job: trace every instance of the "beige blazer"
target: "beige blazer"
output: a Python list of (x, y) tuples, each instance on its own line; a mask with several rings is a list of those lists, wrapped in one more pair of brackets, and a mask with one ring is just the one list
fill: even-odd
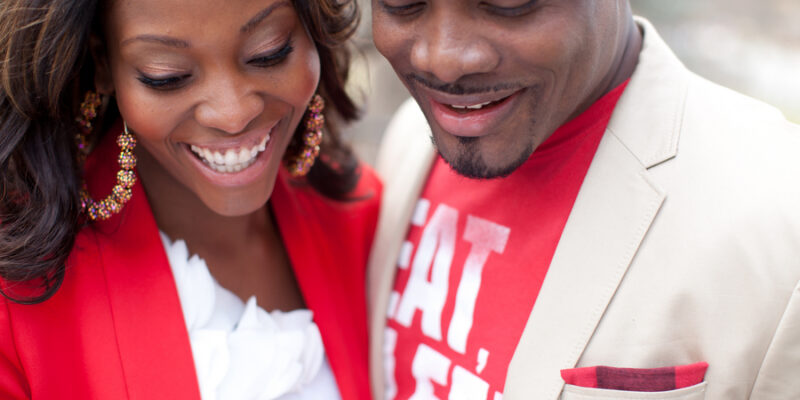
[[(800, 399), (800, 128), (787, 122), (777, 110), (695, 76), (678, 61), (647, 20), (637, 19), (645, 37), (639, 65), (617, 107), (582, 186), (508, 371), (503, 400), (632, 398), (645, 399)], [(403, 105), (388, 129), (376, 167), (385, 180), (384, 202), (368, 271), (372, 380), (374, 397), (382, 400), (385, 380), (383, 342), (386, 312), (400, 248), (414, 207), (434, 158), (427, 125), (419, 109), (410, 101)], [(629, 393), (564, 386), (560, 369), (598, 365), (639, 368), (681, 365), (705, 360), (710, 364), (704, 384), (682, 390), (653, 394)]]

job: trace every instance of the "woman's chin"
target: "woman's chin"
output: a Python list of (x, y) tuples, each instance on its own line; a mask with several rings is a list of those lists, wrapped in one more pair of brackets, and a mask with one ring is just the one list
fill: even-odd
[(275, 180), (274, 175), (269, 184), (258, 188), (247, 188), (241, 191), (227, 191), (210, 196), (206, 192), (206, 196), (199, 197), (209, 210), (219, 215), (227, 217), (235, 217), (246, 216), (262, 209), (268, 201), (271, 196)]

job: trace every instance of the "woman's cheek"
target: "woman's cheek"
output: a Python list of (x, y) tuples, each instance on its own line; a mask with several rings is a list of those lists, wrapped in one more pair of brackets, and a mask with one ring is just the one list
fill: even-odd
[(304, 51), (301, 58), (301, 62), (296, 63), (298, 72), (302, 71), (302, 73), (297, 73), (290, 83), (292, 87), (289, 89), (289, 93), (296, 93), (301, 95), (297, 98), (291, 102), (297, 105), (302, 105), (301, 117), (304, 112), (306, 105), (310, 102), (311, 98), (317, 90), (320, 80), (320, 62), (318, 53), (312, 42), (306, 38), (305, 41)]

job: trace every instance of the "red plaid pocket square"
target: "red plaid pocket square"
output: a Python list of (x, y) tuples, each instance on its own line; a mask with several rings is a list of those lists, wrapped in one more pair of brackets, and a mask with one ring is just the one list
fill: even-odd
[(589, 388), (596, 388), (629, 391), (654, 392), (680, 389), (702, 383), (708, 366), (705, 361), (693, 364), (681, 366), (647, 369), (617, 368), (602, 366), (568, 369), (561, 370), (561, 375), (566, 384)]

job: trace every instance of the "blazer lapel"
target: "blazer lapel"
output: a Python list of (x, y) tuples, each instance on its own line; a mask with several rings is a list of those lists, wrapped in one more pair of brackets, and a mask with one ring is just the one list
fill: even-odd
[(575, 367), (644, 239), (666, 196), (655, 183), (648, 169), (667, 161), (676, 155), (685, 96), (688, 85), (688, 73), (670, 51), (647, 21), (637, 18), (645, 39), (638, 66), (615, 110), (614, 114), (589, 170), (564, 230), (549, 270), (509, 368), (503, 399), (557, 399), (564, 385), (559, 370)]
[[(397, 262), (415, 205), (423, 189), (436, 153), (430, 141), (430, 131), (425, 118), (413, 99), (409, 99), (401, 107), (387, 129), (381, 149), (391, 152), (392, 157), (379, 154), (376, 170), (379, 175), (384, 178), (383, 199), (374, 241), (368, 264), (367, 279), (367, 305), (369, 318), (370, 360), (372, 392), (375, 399), (382, 399), (384, 395), (384, 384), (385, 380), (383, 364), (384, 352), (384, 332), (389, 299), (397, 268)], [(409, 151), (398, 152), (398, 147)]]
[(560, 369), (571, 368), (576, 364), (660, 207), (665, 195), (649, 181), (645, 170), (617, 139), (607, 132), (600, 145), (565, 228), (544, 282), (509, 368), (504, 399), (557, 399), (562, 387)]
[[(121, 212), (108, 220), (95, 223), (94, 229), (108, 292), (116, 335), (107, 340), (116, 340), (127, 387), (128, 398), (135, 399), (171, 398), (200, 399), (191, 348), (173, 276), (142, 186), (138, 181), (133, 190), (132, 198)], [(87, 170), (93, 172), (88, 187), (92, 193), (107, 195), (115, 179), (117, 150), (114, 146), (116, 128), (108, 134), (87, 165)]]

